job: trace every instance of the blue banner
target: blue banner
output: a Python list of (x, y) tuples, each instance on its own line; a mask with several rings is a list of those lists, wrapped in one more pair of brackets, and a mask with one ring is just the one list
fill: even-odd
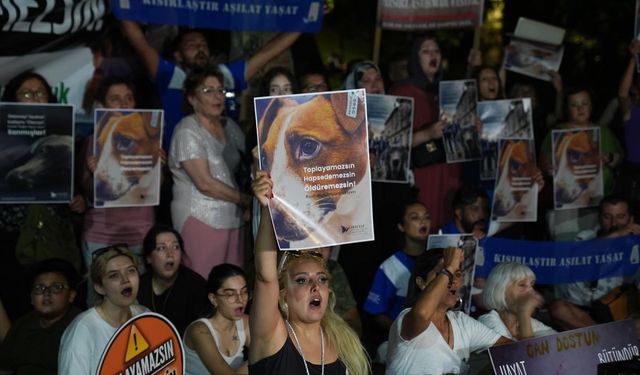
[(594, 280), (607, 277), (622, 276), (629, 276), (635, 274), (638, 269), (640, 261), (640, 236), (627, 236), (618, 238), (565, 242), (556, 242), (511, 240), (492, 237), (481, 240), (479, 246), (483, 247), (477, 260), (475, 273), (476, 277), (487, 277), (492, 268), (498, 263), (507, 262), (515, 262), (525, 264), (531, 268), (536, 276), (536, 282), (542, 284), (553, 284)]
[(287, 31), (318, 32), (322, 26), (323, 10), (322, 1), (279, 0), (269, 0), (257, 2), (252, 0), (111, 0), (112, 13), (118, 18), (161, 24), (173, 24), (196, 28), (208, 28), (250, 31), (267, 31), (280, 32)]

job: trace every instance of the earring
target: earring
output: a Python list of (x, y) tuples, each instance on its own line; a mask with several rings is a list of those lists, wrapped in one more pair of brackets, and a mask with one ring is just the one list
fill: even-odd
[(280, 311), (282, 312), (285, 317), (285, 320), (288, 320), (289, 315), (288, 310), (288, 305), (285, 300), (280, 299), (278, 304), (279, 304)]

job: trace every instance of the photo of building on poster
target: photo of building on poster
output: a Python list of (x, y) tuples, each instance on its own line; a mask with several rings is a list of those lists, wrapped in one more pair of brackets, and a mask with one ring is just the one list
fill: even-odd
[(162, 146), (163, 110), (115, 110), (99, 109), (95, 111), (94, 134), (94, 154), (98, 160), (94, 176), (94, 207), (127, 207), (159, 205), (159, 191), (161, 179), (161, 168), (160, 151)]
[(353, 242), (369, 241), (374, 239), (371, 201), (371, 176), (370, 171), (365, 90), (354, 90), (254, 98), (256, 118), (260, 168), (270, 173), (273, 183), (273, 196), (269, 205), (273, 225), (280, 249), (285, 250), (313, 248)]
[(408, 183), (410, 168), (410, 155), (412, 135), (413, 115), (413, 98), (385, 95), (367, 95), (367, 103), (369, 148), (372, 180), (380, 182)]
[(500, 222), (535, 222), (537, 218), (537, 209), (538, 187), (534, 180), (536, 172), (535, 146), (532, 139), (500, 139), (498, 143), (498, 153), (499, 157), (498, 176), (496, 180), (491, 212), (493, 220)]
[(60, 203), (72, 201), (74, 147), (74, 107), (69, 105), (43, 104), (0, 103), (0, 203)]
[(476, 160), (480, 159), (482, 155), (481, 150), (479, 130), (476, 124), (477, 93), (475, 80), (456, 80), (452, 81), (443, 81), (439, 83), (440, 115), (448, 122), (443, 131), (443, 140), (445, 147), (446, 158), (448, 163)]
[(464, 259), (460, 269), (461, 275), (461, 286), (459, 294), (458, 302), (454, 309), (470, 314), (473, 284), (474, 278), (477, 241), (472, 234), (447, 234), (445, 235), (429, 235), (427, 243), (427, 251), (438, 249), (445, 249), (451, 247), (462, 248), (464, 255)]
[(480, 178), (483, 180), (494, 180), (496, 177), (496, 170), (498, 163), (498, 140), (502, 138), (505, 139), (533, 139), (533, 126), (531, 100), (530, 98), (522, 98), (520, 99), (513, 99), (484, 101), (478, 102), (478, 115), (483, 125), (481, 138), (482, 152), (483, 156), (480, 165)]
[(530, 41), (518, 40), (512, 40), (509, 45), (505, 48), (505, 56), (503, 62), (503, 69), (529, 76), (538, 79), (546, 81), (551, 81), (551, 76), (548, 71), (558, 71), (562, 61), (564, 49), (563, 45), (555, 46)]
[(600, 200), (603, 196), (603, 175), (600, 154), (600, 129), (596, 127), (576, 129), (558, 130), (552, 130), (552, 146), (554, 205), (555, 209), (565, 209), (594, 206), (598, 205)]

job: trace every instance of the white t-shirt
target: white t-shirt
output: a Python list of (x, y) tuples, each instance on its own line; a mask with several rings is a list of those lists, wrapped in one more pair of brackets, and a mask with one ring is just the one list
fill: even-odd
[[(497, 333), (512, 340), (517, 340), (511, 334), (511, 333), (507, 327), (503, 322), (499, 314), (496, 310), (491, 310), (490, 312), (479, 317), (477, 320), (493, 330)], [(539, 321), (537, 319), (531, 318), (531, 323), (534, 337), (540, 337), (557, 333), (555, 330)]]
[(434, 324), (432, 322), (427, 329), (411, 340), (406, 340), (401, 337), (401, 329), (403, 318), (412, 309), (408, 308), (402, 311), (390, 328), (386, 375), (437, 375), (451, 373), (457, 374), (467, 372), (466, 362), (471, 352), (491, 347), (501, 336), (462, 312), (450, 311), (446, 313), (452, 328), (455, 348), (451, 349)]
[[(60, 350), (58, 356), (58, 374), (74, 374), (91, 375), (95, 374), (102, 355), (110, 339), (117, 330), (102, 319), (94, 307), (78, 315), (65, 330), (61, 339)], [(149, 310), (142, 305), (131, 305), (130, 309), (133, 317)]]

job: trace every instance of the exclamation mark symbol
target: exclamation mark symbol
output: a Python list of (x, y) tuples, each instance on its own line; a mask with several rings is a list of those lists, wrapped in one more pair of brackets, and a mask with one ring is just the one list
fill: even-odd
[(133, 334), (134, 346), (137, 353), (138, 349), (137, 340), (137, 336), (134, 332)]

